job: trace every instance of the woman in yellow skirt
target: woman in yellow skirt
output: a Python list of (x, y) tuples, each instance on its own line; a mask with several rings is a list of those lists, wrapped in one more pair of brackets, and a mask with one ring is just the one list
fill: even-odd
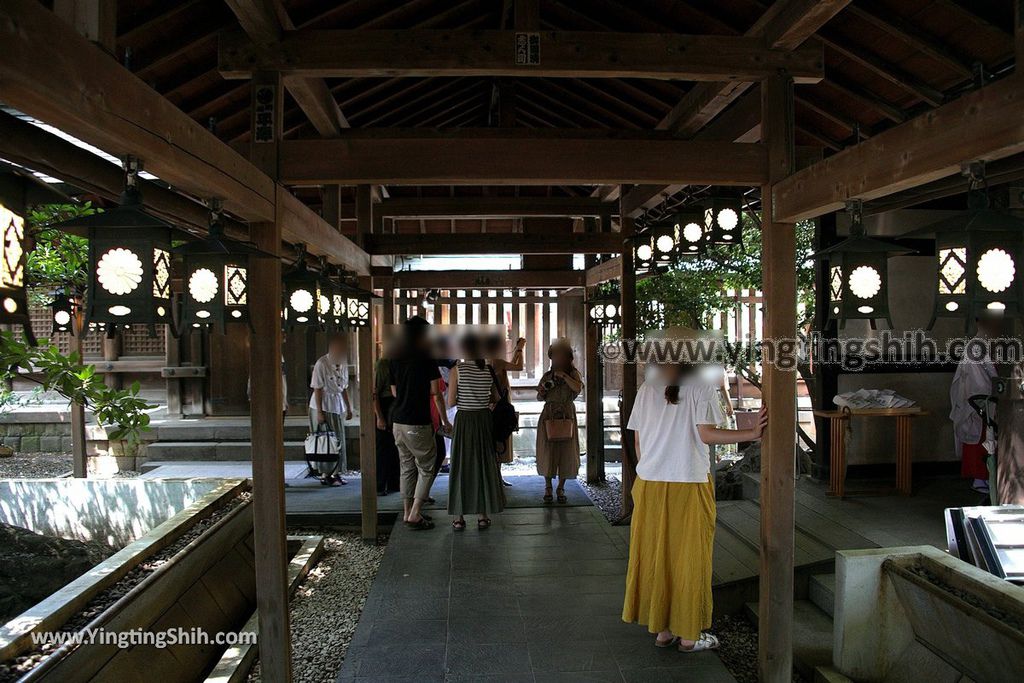
[(708, 444), (724, 444), (759, 440), (768, 418), (763, 407), (757, 427), (747, 430), (730, 430), (716, 427), (724, 421), (717, 386), (701, 379), (691, 364), (658, 365), (656, 374), (639, 388), (628, 425), (636, 436), (637, 477), (632, 490), (634, 502), (623, 621), (645, 625), (655, 634), (657, 647), (678, 646), (680, 651), (693, 652), (718, 648), (718, 638), (703, 631), (712, 625), (712, 556), (716, 514), (714, 480), (711, 473)]

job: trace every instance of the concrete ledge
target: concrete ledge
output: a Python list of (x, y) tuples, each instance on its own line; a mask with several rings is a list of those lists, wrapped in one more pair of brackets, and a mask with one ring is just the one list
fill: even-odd
[[(174, 540), (200, 520), (206, 518), (227, 499), (231, 498), (250, 486), (247, 479), (219, 480), (210, 491), (124, 547), (109, 558), (78, 578), (0, 627), (0, 662), (12, 658), (32, 647), (31, 633), (37, 632), (57, 631), (71, 617), (102, 591), (116, 583), (141, 562), (171, 544)], [(75, 482), (80, 480), (62, 479), (57, 482)], [(148, 482), (159, 486), (161, 482)]]

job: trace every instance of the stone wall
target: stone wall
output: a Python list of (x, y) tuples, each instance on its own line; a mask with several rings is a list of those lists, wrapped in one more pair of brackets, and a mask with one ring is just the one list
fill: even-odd
[(69, 423), (49, 422), (0, 422), (0, 443), (11, 448), (18, 453), (70, 453), (72, 449), (72, 441)]

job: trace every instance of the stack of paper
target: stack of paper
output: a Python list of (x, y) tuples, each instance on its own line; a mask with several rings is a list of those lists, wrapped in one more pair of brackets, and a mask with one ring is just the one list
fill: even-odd
[(834, 399), (834, 403), (841, 408), (848, 407), (852, 410), (857, 409), (888, 408), (906, 408), (915, 405), (914, 401), (899, 395), (892, 390), (886, 389), (860, 389), (856, 391), (839, 394)]

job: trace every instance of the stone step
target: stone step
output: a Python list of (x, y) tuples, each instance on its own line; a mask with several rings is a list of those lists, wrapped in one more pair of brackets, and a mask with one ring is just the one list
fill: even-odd
[[(815, 671), (820, 667), (829, 667), (832, 663), (833, 639), (833, 623), (830, 617), (809, 600), (798, 600), (794, 602), (793, 627), (793, 659), (794, 671), (807, 680), (815, 680)], [(758, 602), (749, 602), (746, 606), (747, 616), (755, 626), (758, 620)]]
[(816, 574), (811, 576), (809, 580), (809, 587), (808, 596), (811, 601), (831, 618), (834, 618), (835, 588), (836, 578), (834, 573)]
[[(187, 441), (185, 442), (157, 442), (146, 445), (141, 455), (147, 460), (170, 461), (233, 461), (252, 460), (252, 443), (247, 441)], [(304, 441), (285, 441), (284, 460), (304, 460)]]
[[(177, 421), (156, 426), (153, 430), (156, 441), (177, 442), (249, 441), (251, 432), (249, 423), (239, 424), (218, 424), (213, 421), (196, 420), (192, 421)], [(287, 423), (284, 428), (285, 441), (303, 440), (310, 429), (306, 423), (297, 424)], [(356, 435), (358, 432), (358, 425), (355, 425)], [(351, 425), (347, 425), (347, 430), (351, 429)]]

